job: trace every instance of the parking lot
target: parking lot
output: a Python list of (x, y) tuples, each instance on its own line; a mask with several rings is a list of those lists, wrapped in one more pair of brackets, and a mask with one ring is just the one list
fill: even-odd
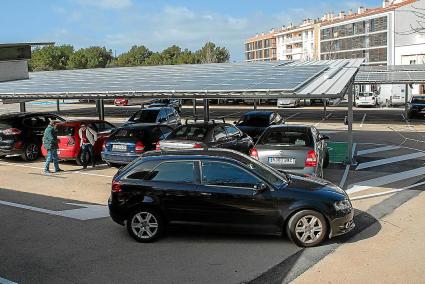
[[(195, 226), (171, 227), (164, 238), (153, 244), (140, 244), (133, 241), (124, 229), (110, 220), (106, 203), (110, 194), (111, 180), (117, 169), (103, 165), (83, 170), (72, 162), (61, 162), (63, 173), (46, 176), (42, 173), (43, 159), (28, 164), (15, 157), (1, 159), (0, 216), (2, 221), (0, 277), (19, 283), (88, 283), (92, 282), (159, 283), (208, 283), (273, 282), (290, 281), (333, 250), (337, 246), (346, 241), (423, 190), (425, 182), (425, 120), (404, 121), (403, 109), (356, 109), (354, 115), (354, 141), (356, 165), (351, 168), (342, 164), (332, 164), (324, 171), (325, 178), (342, 187), (349, 193), (356, 211), (356, 228), (347, 235), (331, 240), (319, 248), (302, 249), (294, 245), (286, 238), (262, 235), (257, 232), (230, 232), (224, 229), (209, 229)], [(346, 112), (345, 108), (330, 106), (324, 116), (322, 107), (307, 107), (303, 108), (278, 110), (288, 124), (311, 124), (330, 137), (332, 142), (346, 142), (346, 127), (343, 123)], [(211, 118), (223, 118), (232, 122), (252, 106), (211, 106)], [(93, 105), (85, 104), (61, 105), (61, 115), (67, 118), (92, 117), (96, 114)], [(106, 106), (106, 120), (120, 125), (138, 106), (124, 107)], [(52, 103), (28, 103), (27, 111), (55, 111), (56, 106)], [(14, 110), (17, 105), (1, 105), (0, 114)], [(182, 117), (192, 116), (191, 106), (184, 106)]]

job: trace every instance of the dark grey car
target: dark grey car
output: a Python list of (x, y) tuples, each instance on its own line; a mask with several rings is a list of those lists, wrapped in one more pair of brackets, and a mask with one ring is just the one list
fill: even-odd
[(173, 128), (173, 129), (181, 125), (181, 120), (180, 116), (176, 110), (172, 107), (152, 107), (146, 108), (140, 110), (133, 114), (125, 124), (138, 123), (147, 123), (162, 124), (167, 125)]
[(260, 137), (250, 153), (251, 156), (268, 165), (278, 170), (301, 175), (307, 175), (323, 177), (323, 168), (328, 166), (329, 162), (329, 154), (325, 140), (330, 138), (320, 134), (318, 130), (313, 126), (293, 125), (279, 125), (268, 127)]

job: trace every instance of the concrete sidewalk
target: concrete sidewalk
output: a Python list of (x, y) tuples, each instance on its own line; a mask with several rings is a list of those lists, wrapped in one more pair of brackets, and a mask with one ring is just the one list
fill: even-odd
[[(307, 271), (294, 280), (293, 283), (425, 283), (425, 221), (425, 193), (421, 193), (398, 208), (392, 213), (354, 237), (351, 241), (338, 247), (335, 252), (327, 256)], [(380, 231), (376, 235), (372, 233), (380, 227)]]

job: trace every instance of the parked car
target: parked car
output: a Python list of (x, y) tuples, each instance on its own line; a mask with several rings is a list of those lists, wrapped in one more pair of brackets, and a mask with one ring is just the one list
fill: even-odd
[[(82, 124), (87, 125), (98, 133), (98, 138), (94, 146), (94, 157), (100, 157), (102, 149), (103, 143), (116, 128), (113, 124), (102, 120), (74, 120), (60, 123), (57, 127), (57, 134), (59, 142), (58, 149), (58, 158), (61, 160), (75, 160), (78, 165), (83, 165), (79, 134), (79, 130)], [(42, 150), (43, 155), (46, 156), (47, 152), (43, 145)]]
[(299, 107), (301, 104), (301, 100), (298, 98), (282, 98), (277, 100), (277, 107)]
[(151, 108), (145, 108), (138, 111), (130, 117), (126, 124), (137, 123), (163, 124), (175, 128), (181, 125), (181, 120), (180, 116), (176, 110), (172, 107), (153, 107)]
[(235, 126), (227, 123), (211, 121), (212, 122), (203, 122), (191, 123), (183, 125), (174, 130), (166, 139), (159, 142), (157, 149), (165, 150), (176, 149), (205, 148), (226, 148), (231, 149), (248, 154), (254, 144), (252, 138), (243, 133)]
[(124, 126), (115, 131), (104, 141), (103, 150), (101, 154), (103, 159), (108, 165), (113, 166), (128, 164), (146, 151), (155, 150), (157, 142), (166, 138), (171, 133), (173, 129), (167, 125), (147, 124), (136, 124), (138, 123)]
[(296, 174), (323, 177), (323, 169), (329, 165), (329, 154), (325, 140), (330, 138), (320, 134), (318, 130), (313, 126), (293, 125), (279, 125), (269, 127), (261, 136), (258, 140), (253, 149), (251, 149), (250, 156), (278, 170)]
[(21, 156), (24, 161), (33, 161), (37, 159), (41, 152), (42, 138), (44, 134), (44, 131), (48, 124), (53, 120), (60, 121), (64, 121), (64, 119), (54, 114), (48, 113), (11, 113), (0, 115), (0, 156), (5, 156), (10, 155)]
[(122, 97), (124, 98), (118, 98), (114, 99), (114, 102), (115, 106), (123, 106), (138, 105), (142, 105), (150, 103), (152, 100), (153, 99), (137, 98), (126, 98)]
[(182, 222), (186, 223), (223, 225), (227, 228), (235, 227), (247, 229), (251, 232), (281, 234), (286, 232), (291, 240), (300, 246), (308, 247), (317, 245), (328, 238), (346, 233), (354, 227), (353, 217), (354, 211), (348, 196), (341, 188), (323, 179), (302, 177), (281, 173), (247, 156), (234, 151), (221, 149), (197, 149), (182, 151), (151, 151), (118, 172), (113, 179), (111, 195), (108, 201), (110, 215), (116, 223), (127, 226), (128, 233), (138, 242), (152, 242), (160, 237), (169, 223)]
[(153, 100), (152, 103), (148, 104), (147, 106), (148, 108), (157, 107), (171, 107), (175, 109), (179, 114), (181, 113), (182, 105), (182, 103), (180, 99), (155, 99), (157, 100)]
[(270, 111), (252, 111), (247, 113), (246, 113), (237, 121), (235, 121), (235, 125), (244, 133), (252, 137), (255, 142), (258, 138), (266, 128), (272, 125), (276, 125), (285, 124), (284, 120), (278, 113)]
[(425, 96), (413, 96), (408, 106), (408, 118), (413, 118), (417, 116), (422, 115), (422, 117), (425, 113)]
[(362, 107), (366, 106), (371, 107), (376, 107), (378, 104), (377, 100), (377, 96), (372, 92), (362, 92), (358, 94), (355, 99), (355, 106), (358, 107)]

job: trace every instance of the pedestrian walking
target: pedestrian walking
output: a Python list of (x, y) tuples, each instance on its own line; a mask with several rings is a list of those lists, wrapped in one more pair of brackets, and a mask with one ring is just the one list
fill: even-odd
[(79, 130), (79, 134), (82, 158), (83, 168), (86, 169), (87, 167), (88, 162), (87, 155), (89, 155), (91, 163), (92, 163), (92, 167), (95, 167), (94, 146), (97, 139), (97, 132), (93, 129), (89, 127), (84, 124), (82, 124), (80, 129)]
[(51, 161), (52, 162), (53, 161), (55, 172), (55, 173), (63, 171), (63, 170), (59, 168), (57, 149), (58, 149), (57, 128), (58, 121), (51, 121), (47, 127), (44, 132), (43, 139), (43, 144), (45, 148), (47, 151), (47, 155), (45, 163), (44, 172), (45, 175), (50, 175), (51, 173), (49, 169)]

